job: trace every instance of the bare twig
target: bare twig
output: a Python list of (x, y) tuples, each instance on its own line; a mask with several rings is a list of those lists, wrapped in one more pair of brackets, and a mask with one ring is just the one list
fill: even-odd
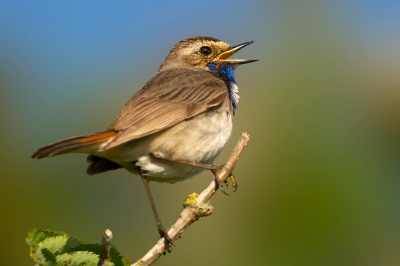
[[(212, 212), (212, 207), (208, 205), (208, 202), (218, 189), (218, 188), (213, 180), (209, 186), (198, 195), (191, 194), (187, 200), (184, 208), (175, 224), (169, 229), (168, 234), (174, 243), (186, 229), (195, 221), (202, 217), (210, 215)], [(241, 137), (229, 158), (218, 173), (218, 175), (220, 182), (224, 182), (231, 174), (244, 148), (247, 144), (249, 140), (249, 135), (246, 133), (242, 133)], [(149, 265), (161, 256), (165, 251), (165, 245), (164, 238), (161, 238), (153, 248), (152, 248), (139, 260), (130, 266), (139, 266)]]
[(112, 231), (108, 229), (106, 229), (102, 237), (102, 245), (100, 257), (97, 266), (107, 266), (109, 261), (111, 244), (111, 240), (113, 236), (112, 233)]

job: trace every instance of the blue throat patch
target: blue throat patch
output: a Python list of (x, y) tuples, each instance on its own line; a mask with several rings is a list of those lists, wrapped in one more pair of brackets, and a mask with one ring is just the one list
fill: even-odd
[(217, 66), (217, 62), (213, 62), (208, 64), (208, 66), (211, 71), (218, 72), (222, 74), (226, 77), (229, 82), (229, 84), (228, 89), (232, 107), (234, 117), (238, 108), (238, 102), (239, 98), (238, 93), (238, 88), (236, 80), (234, 74), (235, 74), (236, 66), (233, 65), (228, 63), (222, 63)]

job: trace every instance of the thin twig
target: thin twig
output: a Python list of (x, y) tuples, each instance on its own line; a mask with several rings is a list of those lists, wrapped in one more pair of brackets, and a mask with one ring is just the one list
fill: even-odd
[[(208, 202), (218, 189), (218, 188), (213, 180), (209, 186), (198, 195), (195, 195), (196, 199), (194, 204), (187, 204), (174, 225), (169, 229), (168, 234), (174, 243), (186, 229), (195, 221), (202, 217), (210, 215), (212, 213), (212, 209), (208, 204)], [(220, 182), (224, 182), (231, 174), (244, 148), (247, 144), (249, 140), (249, 134), (243, 132), (235, 148), (227, 161), (222, 168), (218, 175)], [(144, 256), (131, 266), (139, 266), (149, 265), (159, 258), (165, 251), (165, 245), (164, 238), (161, 238)]]
[(112, 231), (108, 229), (106, 229), (102, 237), (102, 244), (100, 257), (97, 266), (107, 266), (109, 261), (111, 244), (111, 240), (113, 236), (112, 233)]

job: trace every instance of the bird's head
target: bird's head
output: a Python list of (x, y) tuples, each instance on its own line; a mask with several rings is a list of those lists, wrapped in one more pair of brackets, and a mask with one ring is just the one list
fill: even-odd
[(238, 65), (253, 62), (259, 60), (231, 59), (227, 59), (232, 55), (244, 47), (254, 42), (250, 41), (234, 46), (232, 46), (220, 40), (210, 37), (196, 36), (198, 37), (193, 37), (182, 40), (174, 46), (160, 67), (160, 71), (167, 69), (179, 67), (185, 67), (206, 70), (210, 70), (210, 64), (212, 64), (213, 68), (217, 68), (222, 65)]

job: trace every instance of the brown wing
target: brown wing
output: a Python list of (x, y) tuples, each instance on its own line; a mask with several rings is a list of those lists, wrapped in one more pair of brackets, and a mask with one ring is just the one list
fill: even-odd
[(108, 149), (129, 141), (149, 135), (172, 126), (184, 120), (192, 117), (222, 103), (227, 95), (227, 88), (225, 82), (216, 76), (213, 72), (183, 69), (173, 69), (160, 72), (144, 86), (144, 88), (131, 98), (122, 110), (114, 122), (108, 129), (118, 131), (117, 136), (105, 147)]

